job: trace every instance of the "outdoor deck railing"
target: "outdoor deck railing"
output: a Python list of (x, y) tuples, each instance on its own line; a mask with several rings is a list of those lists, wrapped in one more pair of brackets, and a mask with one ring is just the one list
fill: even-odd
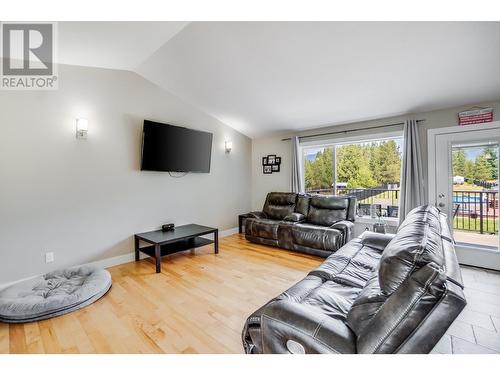
[[(497, 234), (499, 230), (499, 196), (498, 191), (494, 190), (479, 191), (455, 190), (452, 197), (453, 207), (453, 229), (483, 233)], [(365, 188), (357, 188), (353, 189), (343, 188), (337, 188), (336, 195), (345, 195), (356, 196), (359, 205), (368, 204), (375, 204), (381, 206), (381, 212), (383, 216), (390, 216), (388, 206), (396, 207), (399, 206), (399, 189)], [(336, 194), (332, 189), (310, 189), (306, 192), (321, 194)]]
[(325, 194), (346, 195), (355, 196), (357, 199), (358, 203), (367, 204), (378, 203), (383, 200), (386, 205), (398, 206), (399, 198), (399, 189), (368, 188), (337, 188), (336, 194), (334, 193), (333, 189), (315, 189), (307, 190), (308, 193)]
[(454, 229), (478, 232), (482, 234), (487, 233), (493, 234), (498, 232), (498, 220), (499, 212), (498, 191), (460, 191), (453, 191), (453, 202), (455, 215), (454, 216)]

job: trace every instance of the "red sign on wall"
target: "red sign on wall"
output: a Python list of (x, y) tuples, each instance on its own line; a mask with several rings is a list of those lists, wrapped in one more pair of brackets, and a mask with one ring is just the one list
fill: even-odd
[(493, 121), (493, 108), (483, 108), (481, 109), (477, 109), (465, 111), (458, 113), (459, 125), (467, 125), (485, 123)]

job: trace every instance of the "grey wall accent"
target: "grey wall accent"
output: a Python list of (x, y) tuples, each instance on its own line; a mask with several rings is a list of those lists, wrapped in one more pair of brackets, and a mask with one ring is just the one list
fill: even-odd
[[(409, 115), (405, 115), (370, 121), (352, 123), (344, 125), (328, 126), (297, 133), (281, 132), (271, 137), (252, 139), (252, 209), (261, 209), (267, 192), (272, 191), (290, 191), (290, 181), (291, 165), (288, 160), (291, 156), (291, 147), (288, 141), (282, 141), (280, 139), (296, 135), (316, 134), (331, 131), (339, 131), (362, 128), (366, 127), (367, 131), (352, 133), (348, 135), (382, 134), (384, 129), (369, 130), (370, 127), (401, 122), (407, 119)], [(488, 102), (478, 103), (428, 112), (416, 112), (410, 115), (416, 119), (425, 119), (426, 121), (418, 124), (422, 156), (423, 172), (425, 180), (425, 189), (427, 197), (427, 130), (431, 129), (454, 126), (458, 126), (457, 113), (475, 105), (494, 108), (494, 121), (500, 119), (500, 100)], [(260, 158), (266, 154), (281, 153), (282, 159), (281, 172), (270, 175), (263, 175), (259, 166)], [(387, 132), (394, 131), (394, 128), (386, 128)]]
[[(128, 253), (133, 250), (132, 233), (154, 229), (167, 222), (174, 222), (178, 225), (191, 222), (214, 226), (222, 230), (237, 226), (237, 213), (248, 212), (251, 205), (251, 140), (132, 72), (70, 66), (59, 66), (59, 91), (0, 91), (0, 284), (70, 265), (82, 264)], [(140, 154), (142, 122), (144, 118), (214, 132), (211, 174), (192, 174), (176, 179), (163, 172), (140, 172)], [(76, 140), (75, 135), (75, 120), (80, 117), (89, 119), (88, 140)], [(55, 263), (44, 264), (46, 251), (55, 252)], [(225, 139), (233, 140), (233, 149), (229, 155), (224, 152)]]

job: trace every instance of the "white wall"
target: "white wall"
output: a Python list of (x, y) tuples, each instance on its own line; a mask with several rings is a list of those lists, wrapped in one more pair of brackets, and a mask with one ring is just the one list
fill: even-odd
[[(395, 117), (370, 121), (313, 129), (298, 133), (284, 133), (276, 137), (269, 137), (252, 140), (252, 209), (261, 210), (266, 194), (271, 191), (290, 191), (291, 155), (291, 147), (289, 141), (281, 141), (281, 139), (294, 135), (318, 134), (331, 131), (339, 131), (363, 128), (368, 130), (361, 132), (352, 133), (348, 135), (350, 136), (394, 131), (394, 128), (370, 130), (370, 127), (401, 122), (408, 117), (406, 116)], [(438, 110), (430, 112), (418, 113), (410, 115), (417, 119), (425, 119), (425, 122), (419, 123), (420, 129), (420, 137), (423, 159), (424, 175), (427, 179), (427, 130), (434, 128), (454, 126), (458, 126), (457, 114), (461, 111), (468, 109), (473, 105), (460, 106), (461, 107)], [(282, 172), (268, 176), (262, 173), (262, 169), (259, 165), (261, 157), (271, 153), (282, 153), (283, 161), (281, 168)], [(495, 120), (499, 119), (500, 105), (500, 101), (475, 104), (484, 107), (494, 107), (494, 112)], [(427, 190), (427, 181), (424, 181), (424, 185)]]
[[(247, 212), (251, 205), (251, 140), (131, 72), (69, 66), (61, 66), (58, 91), (0, 91), (0, 284), (66, 266), (90, 262), (128, 253), (133, 250), (132, 234), (153, 229), (167, 222), (180, 224), (193, 222), (217, 227), (222, 230), (236, 226), (238, 213)], [(214, 132), (211, 174), (191, 174), (177, 180), (166, 173), (139, 171), (142, 122), (144, 118)], [(75, 119), (80, 117), (89, 119), (89, 139), (84, 141), (75, 139)], [(55, 263), (45, 264), (45, 251), (55, 251)], [(233, 150), (228, 156), (224, 151), (225, 139), (233, 140)]]
[[(289, 141), (281, 141), (282, 137), (278, 136), (253, 140), (252, 145), (252, 210), (261, 210), (263, 206), (267, 193), (272, 191), (277, 192), (281, 191), (285, 192), (291, 190), (291, 147)], [(263, 174), (262, 161), (262, 157), (274, 154), (281, 157), (281, 161), (280, 172), (274, 172), (271, 174)]]

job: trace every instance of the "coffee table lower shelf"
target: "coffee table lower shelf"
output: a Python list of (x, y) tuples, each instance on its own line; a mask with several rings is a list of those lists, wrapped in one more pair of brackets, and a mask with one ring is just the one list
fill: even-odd
[[(215, 242), (212, 240), (201, 237), (192, 238), (168, 244), (161, 245), (160, 248), (161, 256), (169, 255), (175, 253), (192, 249), (212, 244)], [(139, 248), (139, 251), (150, 256), (154, 258), (155, 256), (155, 245)]]

